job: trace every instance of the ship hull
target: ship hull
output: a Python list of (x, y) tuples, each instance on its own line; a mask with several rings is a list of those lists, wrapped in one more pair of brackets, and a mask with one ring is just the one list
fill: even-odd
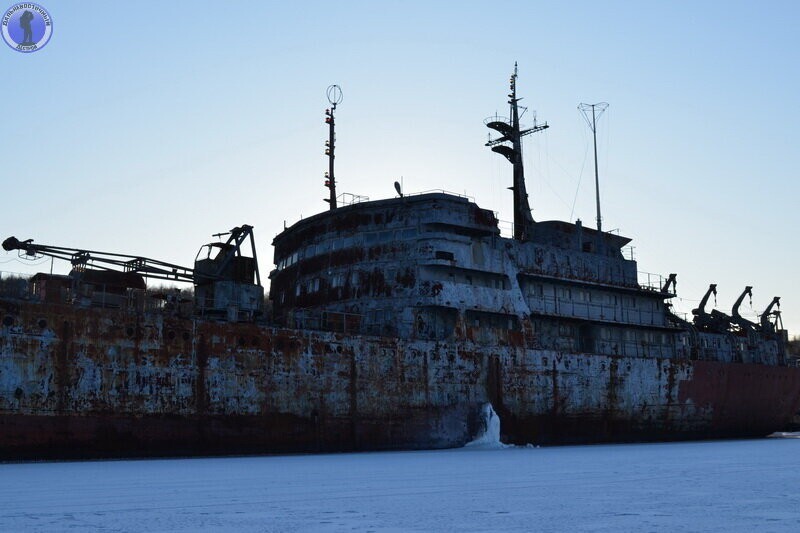
[(460, 447), (480, 432), (482, 406), (490, 402), (501, 418), (501, 435), (504, 442), (544, 444), (612, 442), (758, 436), (785, 429), (800, 406), (800, 368), (663, 358), (627, 357), (535, 350), (521, 337), (484, 345), (465, 338), (439, 342), (275, 328), (103, 310), (0, 301), (0, 459), (22, 459), (306, 452)]

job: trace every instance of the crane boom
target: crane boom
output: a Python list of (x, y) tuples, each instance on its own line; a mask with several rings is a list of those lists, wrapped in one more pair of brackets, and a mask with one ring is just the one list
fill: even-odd
[(746, 286), (744, 290), (737, 299), (734, 304), (732, 310), (732, 316), (736, 318), (742, 318), (739, 312), (739, 308), (745, 297), (745, 296), (749, 295), (752, 300), (752, 286)]
[(39, 256), (46, 256), (68, 261), (77, 272), (87, 269), (135, 273), (150, 279), (191, 283), (196, 285), (229, 279), (231, 275), (230, 268), (235, 258), (242, 256), (241, 247), (246, 239), (250, 237), (256, 283), (259, 287), (261, 283), (257, 262), (252, 225), (242, 225), (224, 233), (217, 234), (218, 237), (228, 235), (227, 241), (207, 244), (200, 250), (208, 249), (209, 258), (213, 249), (219, 249), (218, 253), (214, 259), (200, 259), (200, 252), (193, 268), (186, 267), (146, 257), (100, 251), (33, 243), (33, 238), (22, 241), (12, 236), (3, 241), (2, 246), (6, 251), (18, 250), (22, 256), (33, 258)]
[(717, 284), (710, 284), (707, 291), (701, 300), (699, 304), (698, 308), (692, 310), (693, 315), (700, 316), (706, 314), (705, 310), (705, 306), (712, 293), (716, 298), (717, 292)]
[(195, 282), (195, 274), (193, 269), (145, 257), (114, 253), (34, 243), (32, 239), (22, 241), (12, 236), (3, 241), (2, 246), (6, 251), (19, 250), (23, 256), (34, 257), (41, 255), (68, 261), (74, 269), (81, 270), (89, 268), (99, 270), (133, 272), (149, 278), (171, 281), (187, 282), (191, 283)]

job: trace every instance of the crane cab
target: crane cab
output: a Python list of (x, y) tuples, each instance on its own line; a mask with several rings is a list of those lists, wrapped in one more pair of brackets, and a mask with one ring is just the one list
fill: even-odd
[[(221, 318), (230, 321), (239, 321), (252, 320), (262, 314), (264, 302), (264, 290), (260, 282), (260, 277), (251, 226), (244, 225), (219, 236), (229, 236), (225, 242), (212, 242), (201, 247), (194, 261), (195, 309), (199, 315)], [(249, 238), (252, 248), (252, 257), (243, 255), (241, 245)]]

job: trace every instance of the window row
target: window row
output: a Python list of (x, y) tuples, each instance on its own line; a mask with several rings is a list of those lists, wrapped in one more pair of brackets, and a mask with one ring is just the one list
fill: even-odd
[(417, 236), (417, 231), (414, 227), (395, 230), (386, 230), (378, 232), (367, 232), (352, 236), (327, 240), (317, 244), (312, 244), (298, 250), (283, 258), (279, 259), (276, 266), (277, 270), (282, 270), (291, 266), (301, 259), (307, 259), (315, 256), (358, 246), (367, 246), (382, 243), (413, 239)]
[(621, 305), (626, 308), (659, 311), (663, 305), (661, 301), (649, 298), (638, 298), (634, 296), (620, 295), (604, 291), (595, 291), (583, 288), (567, 287), (559, 287), (537, 283), (528, 283), (523, 286), (523, 290), (526, 296), (540, 299), (601, 305), (602, 306), (616, 306)]

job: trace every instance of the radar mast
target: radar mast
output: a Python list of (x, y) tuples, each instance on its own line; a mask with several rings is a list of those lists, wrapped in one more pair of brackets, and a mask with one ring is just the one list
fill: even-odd
[[(521, 129), (519, 119), (520, 115), (518, 103), (521, 99), (516, 96), (517, 64), (515, 61), (514, 72), (510, 79), (510, 92), (509, 96), (510, 114), (510, 119), (496, 116), (485, 120), (486, 126), (499, 132), (501, 137), (489, 141), (485, 144), (495, 152), (504, 156), (513, 164), (513, 184), (510, 188), (513, 192), (514, 225), (513, 232), (515, 239), (523, 241), (530, 240), (533, 234), (534, 221), (532, 215), (525, 184), (521, 138), (525, 136), (548, 128), (547, 123), (538, 125), (534, 114), (532, 127), (525, 129)], [(502, 143), (511, 142), (510, 146)], [(523, 114), (527, 109), (523, 107)]]
[(337, 105), (341, 103), (343, 95), (341, 89), (338, 85), (330, 85), (327, 90), (327, 97), (331, 107), (325, 110), (325, 123), (329, 125), (329, 138), (325, 143), (325, 154), (329, 159), (329, 170), (325, 174), (325, 185), (329, 190), (329, 198), (323, 200), (329, 203), (330, 210), (337, 209), (336, 183), (334, 174), (335, 144), (335, 112)]

